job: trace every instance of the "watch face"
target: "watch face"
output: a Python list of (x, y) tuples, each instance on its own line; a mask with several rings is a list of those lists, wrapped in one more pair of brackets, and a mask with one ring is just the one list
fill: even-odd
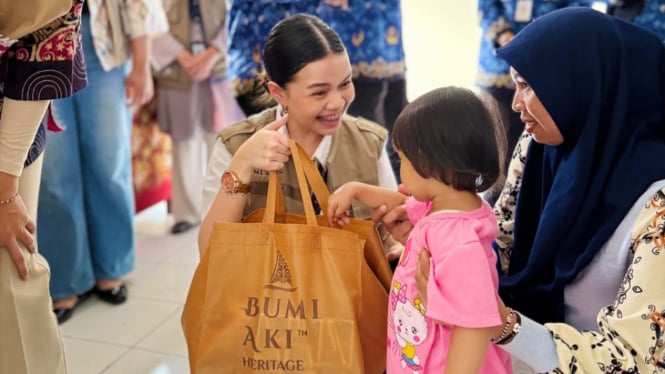
[(229, 172), (225, 172), (222, 176), (222, 187), (225, 192), (229, 193), (233, 191), (234, 189), (234, 180), (233, 175)]

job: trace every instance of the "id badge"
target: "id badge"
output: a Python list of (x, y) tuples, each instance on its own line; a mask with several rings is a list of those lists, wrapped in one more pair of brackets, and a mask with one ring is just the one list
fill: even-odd
[(533, 4), (533, 0), (518, 0), (516, 5), (514, 17), (514, 22), (527, 23), (532, 20)]
[(193, 55), (197, 55), (202, 52), (205, 51), (206, 47), (205, 43), (201, 42), (193, 42), (191, 45), (191, 52)]

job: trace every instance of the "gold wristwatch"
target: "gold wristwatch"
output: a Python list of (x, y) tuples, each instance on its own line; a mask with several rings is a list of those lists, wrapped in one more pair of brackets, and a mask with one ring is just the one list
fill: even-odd
[(221, 184), (224, 191), (228, 194), (234, 194), (239, 193), (246, 194), (250, 193), (251, 187), (251, 183), (243, 183), (234, 172), (227, 170), (222, 175), (221, 180)]

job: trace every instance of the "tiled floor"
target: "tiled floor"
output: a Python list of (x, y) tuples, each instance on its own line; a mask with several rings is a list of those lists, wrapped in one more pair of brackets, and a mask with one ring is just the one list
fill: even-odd
[(196, 230), (176, 236), (166, 234), (173, 220), (167, 216), (165, 204), (160, 204), (136, 216), (137, 244), (136, 270), (126, 278), (131, 296), (125, 304), (114, 306), (101, 302), (93, 297), (79, 307), (72, 319), (61, 325), (70, 374), (173, 374), (188, 373), (187, 351), (180, 324), (180, 318), (190, 282), (198, 260), (198, 251), (196, 245)]

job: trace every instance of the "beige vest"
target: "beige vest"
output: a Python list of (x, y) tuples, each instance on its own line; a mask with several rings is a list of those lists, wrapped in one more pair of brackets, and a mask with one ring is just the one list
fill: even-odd
[[(169, 24), (169, 28), (170, 32), (187, 50), (191, 50), (189, 32), (190, 23), (189, 6), (189, 2), (184, 0), (171, 0), (164, 3)], [(199, 4), (201, 12), (203, 25), (207, 44), (211, 42), (225, 26), (226, 8), (226, 0), (199, 0)], [(190, 88), (192, 81), (176, 60), (172, 64), (158, 72), (154, 72), (154, 76), (160, 86), (173, 89), (185, 90)], [(223, 57), (216, 63), (212, 70), (211, 78), (222, 77), (226, 74), (226, 51), (220, 51)]]
[[(357, 181), (378, 186), (378, 161), (383, 150), (385, 141), (387, 137), (387, 131), (379, 125), (364, 119), (347, 116), (343, 116), (342, 124), (333, 136), (330, 150), (326, 166), (327, 172), (327, 184), (329, 191), (334, 191), (343, 184), (350, 181)], [(219, 136), (231, 154), (235, 154), (238, 148), (254, 133), (276, 119), (276, 109), (272, 108), (250, 117), (246, 120), (221, 131)], [(292, 160), (289, 160), (285, 168), (280, 173), (280, 180), (285, 198), (285, 203), (287, 212), (298, 214), (304, 214), (302, 201)], [(252, 191), (247, 201), (244, 212), (244, 217), (253, 210), (265, 207), (267, 189), (268, 173), (261, 170), (255, 170), (252, 179)], [(352, 206), (352, 215), (357, 218), (365, 219), (370, 217), (371, 213), (370, 209), (355, 201)]]

